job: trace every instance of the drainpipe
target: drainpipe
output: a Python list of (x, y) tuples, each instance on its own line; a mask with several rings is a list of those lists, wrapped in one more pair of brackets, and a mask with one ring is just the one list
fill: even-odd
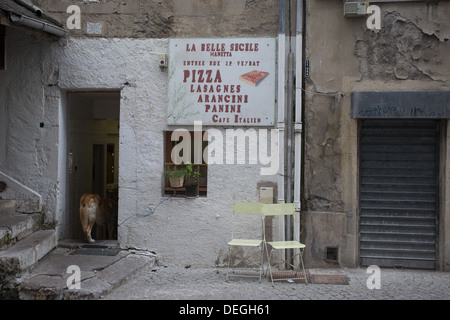
[(41, 16), (42, 14), (42, 10), (36, 6), (23, 0), (13, 0), (17, 3), (22, 6), (26, 8), (37, 15), (37, 16)]
[(68, 31), (65, 30), (56, 26), (36, 19), (21, 15), (17, 15), (12, 13), (10, 13), (10, 18), (13, 23), (17, 25), (21, 25), (25, 26), (41, 31), (49, 33), (55, 35), (59, 37), (62, 37), (68, 34)]
[[(302, 175), (301, 177), (302, 154), (302, 131), (303, 95), (302, 89), (303, 77), (303, 0), (297, 0), (296, 31), (296, 64), (295, 77), (296, 81), (295, 92), (295, 113), (294, 136), (295, 149), (294, 162), (294, 203), (296, 212), (294, 216), (294, 239), (300, 241), (300, 223), (301, 201), (301, 183)], [(297, 266), (299, 262), (298, 255), (294, 262)]]
[[(286, 49), (285, 34), (285, 17), (286, 13), (285, 6), (285, 0), (279, 0), (279, 15), (278, 50), (278, 74), (277, 111), (277, 128), (279, 132), (278, 138), (279, 154), (278, 185), (278, 203), (285, 203), (285, 179), (284, 166), (285, 160), (284, 156), (285, 152), (285, 86), (286, 82), (285, 71), (285, 53)], [(280, 240), (284, 240), (285, 231), (284, 226), (284, 220), (280, 217), (278, 220), (278, 236)], [(282, 255), (282, 259), (284, 259), (284, 255)]]
[[(293, 87), (294, 77), (293, 73), (295, 56), (291, 49), (291, 36), (289, 36), (289, 43), (288, 66), (288, 83), (287, 87), (288, 93), (286, 124), (286, 142), (287, 146), (286, 157), (286, 203), (292, 203), (292, 159), (293, 147), (292, 143), (293, 111)], [(286, 216), (286, 238), (290, 240), (292, 239), (292, 231), (291, 216)], [(287, 262), (291, 260), (291, 250), (287, 250), (286, 255)]]
[[(286, 13), (286, 4), (285, 0), (280, 0), (279, 5), (279, 24), (278, 47), (278, 114), (277, 127), (279, 131), (279, 148), (280, 154), (278, 180), (278, 203), (294, 203), (296, 213), (293, 221), (288, 217), (285, 222), (282, 218), (278, 222), (278, 232), (280, 240), (291, 239), (300, 240), (300, 219), (301, 203), (300, 199), (301, 187), (302, 132), (302, 85), (303, 73), (302, 69), (303, 61), (303, 0), (294, 0), (297, 6), (296, 16), (295, 47), (292, 46), (293, 40), (289, 34), (288, 44), (287, 65), (286, 64), (286, 42), (285, 25), (286, 17), (290, 14), (290, 10)], [(291, 259), (291, 251), (287, 250), (281, 259), (286, 257), (288, 261)], [(294, 159), (294, 170), (292, 170), (292, 162)], [(286, 67), (288, 76), (286, 83)], [(294, 262), (298, 264), (298, 256)], [(295, 97), (294, 94), (294, 80), (295, 82)], [(285, 173), (285, 163), (286, 165), (286, 176)]]

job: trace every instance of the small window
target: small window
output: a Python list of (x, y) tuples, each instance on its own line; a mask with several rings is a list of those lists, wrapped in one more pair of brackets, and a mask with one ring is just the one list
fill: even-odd
[[(191, 137), (189, 141), (184, 141), (184, 137), (176, 134), (172, 138), (173, 131), (165, 131), (164, 185), (164, 194), (168, 195), (192, 197), (201, 196), (207, 196), (207, 191), (208, 171), (207, 164), (202, 157), (209, 141), (203, 141), (206, 132), (185, 131), (187, 138)], [(185, 177), (182, 179), (175, 179), (180, 175), (182, 170), (186, 172), (187, 166), (183, 160), (192, 164), (192, 172), (189, 178)], [(171, 158), (173, 153), (176, 159)], [(173, 171), (179, 171), (176, 173)]]
[(5, 27), (0, 25), (0, 70), (5, 70), (5, 66), (6, 64), (5, 59), (6, 61), (6, 55), (5, 50), (6, 52), (5, 45)]
[(338, 247), (334, 247), (334, 246), (332, 247), (325, 247), (325, 261), (328, 262), (333, 263), (337, 263), (338, 261)]

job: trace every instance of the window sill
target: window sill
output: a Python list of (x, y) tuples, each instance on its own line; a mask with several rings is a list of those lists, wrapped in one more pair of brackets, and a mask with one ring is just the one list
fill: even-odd
[(167, 196), (171, 195), (172, 196), (176, 198), (180, 197), (185, 198), (199, 198), (197, 197), (205, 198), (207, 195), (207, 191), (205, 186), (200, 186), (199, 189), (199, 193), (197, 196), (193, 197), (187, 197), (185, 196), (186, 192), (186, 188), (184, 187), (179, 188), (165, 187), (164, 190), (164, 195)]

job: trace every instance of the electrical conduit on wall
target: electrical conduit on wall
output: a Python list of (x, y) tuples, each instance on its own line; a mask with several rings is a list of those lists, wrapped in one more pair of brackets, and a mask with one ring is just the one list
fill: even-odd
[[(277, 127), (279, 131), (280, 164), (278, 182), (278, 203), (294, 203), (296, 209), (296, 213), (292, 222), (290, 216), (286, 221), (280, 220), (278, 223), (278, 232), (280, 236), (286, 236), (282, 239), (294, 239), (300, 241), (301, 181), (302, 147), (302, 108), (303, 50), (303, 0), (292, 0), (288, 6), (288, 10), (286, 13), (286, 1), (280, 0), (279, 7), (278, 63), (278, 116)], [(295, 46), (292, 46), (293, 39), (289, 34), (288, 43), (289, 52), (286, 55), (286, 35), (285, 31), (286, 20), (291, 14), (291, 5), (296, 1)], [(286, 251), (286, 256), (289, 261), (291, 256), (290, 251)], [(294, 169), (292, 175), (292, 160), (294, 163)], [(291, 33), (290, 19), (289, 21), (289, 33)], [(287, 71), (287, 83), (286, 80), (286, 69)], [(295, 83), (295, 95), (294, 92), (294, 81)], [(291, 157), (294, 152), (294, 158)], [(295, 264), (300, 261), (294, 261)], [(286, 88), (288, 91), (286, 95)], [(285, 99), (287, 95), (287, 102)], [(294, 255), (298, 259), (298, 256)]]
[[(285, 0), (280, 0), (279, 5), (279, 23), (278, 46), (278, 80), (277, 117), (277, 128), (279, 131), (279, 139), (278, 143), (279, 149), (279, 155), (278, 192), (278, 203), (285, 203), (285, 195), (284, 191), (285, 185), (284, 162), (285, 130), (285, 50), (285, 16), (286, 12), (285, 7)], [(284, 240), (284, 220), (278, 218), (278, 236), (280, 240)], [(284, 255), (280, 258), (284, 260)]]

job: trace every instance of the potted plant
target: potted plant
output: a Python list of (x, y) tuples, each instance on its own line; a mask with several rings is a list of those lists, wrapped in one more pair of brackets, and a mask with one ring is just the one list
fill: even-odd
[(190, 178), (194, 178), (196, 182), (200, 176), (201, 175), (199, 171), (194, 171), (193, 165), (189, 162), (186, 166), (185, 172), (186, 186), (186, 194), (185, 192), (186, 197), (197, 197), (198, 195), (198, 188), (197, 183), (193, 184), (190, 183)]
[(182, 167), (178, 166), (176, 165), (171, 168), (163, 172), (164, 176), (169, 179), (170, 186), (173, 188), (180, 188), (183, 186), (184, 182), (184, 178), (186, 175), (186, 170), (183, 165)]

